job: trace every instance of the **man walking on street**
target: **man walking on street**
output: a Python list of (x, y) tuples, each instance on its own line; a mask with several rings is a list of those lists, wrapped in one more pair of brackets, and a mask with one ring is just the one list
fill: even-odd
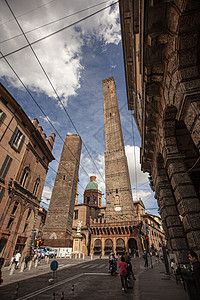
[(194, 277), (197, 289), (199, 293), (199, 300), (200, 298), (200, 263), (198, 259), (197, 253), (192, 250), (192, 251), (189, 252), (188, 257), (190, 262), (193, 267)]

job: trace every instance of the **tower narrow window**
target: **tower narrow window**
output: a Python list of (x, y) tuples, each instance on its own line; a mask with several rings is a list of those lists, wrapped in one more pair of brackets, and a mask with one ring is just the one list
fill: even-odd
[(78, 219), (78, 210), (74, 210), (74, 219)]

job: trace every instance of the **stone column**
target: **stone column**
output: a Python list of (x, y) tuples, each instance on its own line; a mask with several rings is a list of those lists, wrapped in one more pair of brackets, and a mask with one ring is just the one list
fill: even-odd
[(177, 156), (176, 158), (168, 160), (168, 174), (170, 178), (177, 204), (178, 212), (181, 217), (183, 226), (186, 236), (189, 248), (190, 248), (200, 253), (200, 221), (199, 223), (200, 217), (200, 202), (190, 177), (189, 172), (188, 174), (182, 157), (178, 159)]
[(156, 196), (157, 196), (161, 217), (164, 221), (166, 233), (169, 238), (172, 250), (176, 253), (177, 257), (179, 263), (185, 263), (187, 258), (186, 259), (188, 247), (182, 225), (176, 205), (176, 203), (170, 182), (165, 169), (164, 168), (157, 171), (155, 178)]
[(103, 236), (102, 241), (102, 246), (101, 244), (102, 250), (102, 256), (105, 256), (105, 240)]
[(113, 237), (113, 251), (116, 255), (116, 237)]
[(129, 252), (128, 239), (126, 235), (125, 237), (125, 250), (128, 254)]
[(138, 228), (137, 230), (137, 243), (138, 247), (139, 257), (142, 257), (143, 251), (143, 247), (141, 239), (142, 239), (141, 234)]
[(78, 256), (81, 252), (82, 254), (82, 236), (81, 234), (77, 232), (77, 233), (73, 235), (73, 254), (78, 254)]

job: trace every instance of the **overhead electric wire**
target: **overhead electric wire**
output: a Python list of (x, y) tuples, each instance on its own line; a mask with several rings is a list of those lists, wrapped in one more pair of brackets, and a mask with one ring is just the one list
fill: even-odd
[[(17, 23), (25, 38), (33, 53), (42, 70), (46, 77), (56, 96), (59, 102), (63, 108), (66, 114), (75, 130), (78, 135), (80, 136), (80, 135), (74, 123), (65, 107), (62, 102), (62, 101), (59, 96), (51, 80), (43, 66), (36, 53), (31, 45), (22, 28), (15, 15), (7, 1), (7, 0), (4, 1), (7, 3), (7, 4)], [(101, 177), (105, 184), (105, 181), (98, 168), (90, 153), (82, 139), (82, 142), (86, 150), (94, 165)]]
[[(13, 68), (6, 58), (4, 58), (7, 63), (18, 79), (26, 90), (29, 95), (35, 103), (44, 116), (46, 117), (48, 122), (50, 123), (52, 127), (60, 138), (64, 143), (65, 145), (65, 142), (62, 137), (53, 124), (49, 119), (48, 117), (40, 106), (35, 99), (29, 90), (23, 82), (19, 76)], [(82, 166), (80, 165), (84, 171), (87, 176), (89, 176), (88, 174)], [(67, 145), (66, 145), (70, 151), (73, 156), (75, 157)], [(3, 55), (2, 52), (1, 53), (0, 51), (1, 55)], [(76, 157), (75, 159), (77, 160)]]
[[(20, 162), (21, 162), (18, 158), (13, 155), (12, 153), (0, 144), (1, 147), (13, 157)], [(48, 166), (49, 168), (57, 174), (61, 176), (56, 170), (49, 165)], [(77, 182), (79, 186), (84, 190), (86, 189), (80, 184), (78, 180), (76, 180), (76, 184)], [(13, 131), (10, 127), (6, 128), (11, 131), (13, 133), (14, 133), (14, 129)], [(61, 163), (61, 167), (68, 172), (68, 171)], [(59, 164), (59, 161), (54, 157), (56, 162)], [(4, 124), (6, 126), (8, 125), (3, 121), (2, 124)], [(28, 144), (24, 142), (22, 143), (27, 146), (28, 146)], [(38, 174), (36, 172), (30, 171), (34, 174)], [(53, 185), (51, 185), (51, 184), (47, 182), (49, 185), (53, 187)], [(46, 180), (43, 181), (46, 182)], [(82, 194), (81, 194), (82, 196), (84, 195)], [(23, 165), (24, 167), (24, 162)]]
[(26, 48), (39, 42), (56, 34), (81, 22), (89, 18), (106, 9), (118, 3), (120, 1), (117, 1), (113, 3), (93, 13), (83, 18), (76, 21), (71, 24), (64, 27), (56, 31), (41, 38), (32, 42), (27, 45), (21, 47), (9, 53), (5, 54), (1, 57), (0, 58), (1, 59), (8, 56), (18, 52)]
[[(30, 13), (43, 7), (55, 1), (56, 0), (52, 0), (38, 7), (27, 12), (17, 16), (18, 18)], [(5, 22), (0, 24), (0, 26), (1, 26), (9, 22), (14, 20), (15, 19), (11, 19), (6, 21)]]
[[(27, 34), (37, 30), (53, 24), (61, 21), (68, 18), (83, 12), (85, 11), (93, 8), (103, 4), (109, 1), (107, 0), (105, 1), (104, 1), (100, 3), (89, 7), (81, 10), (77, 12), (71, 14), (58, 19), (45, 24), (37, 27), (33, 29), (26, 31), (25, 34)], [(0, 44), (8, 41), (18, 37), (23, 36), (23, 34), (19, 34), (15, 36), (14, 36), (2, 41), (0, 41)], [(56, 0), (52, 0), (54, 1)], [(113, 0), (109, 0), (111, 1)], [(13, 18), (12, 20), (14, 20)]]

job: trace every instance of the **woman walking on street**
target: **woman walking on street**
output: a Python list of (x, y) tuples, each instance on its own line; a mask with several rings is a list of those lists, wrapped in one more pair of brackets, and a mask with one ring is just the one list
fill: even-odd
[(126, 292), (124, 293), (127, 293), (128, 286), (127, 281), (127, 269), (128, 265), (127, 264), (125, 261), (125, 260), (124, 256), (121, 256), (121, 261), (119, 263), (119, 270), (121, 281), (122, 286), (122, 290)]

